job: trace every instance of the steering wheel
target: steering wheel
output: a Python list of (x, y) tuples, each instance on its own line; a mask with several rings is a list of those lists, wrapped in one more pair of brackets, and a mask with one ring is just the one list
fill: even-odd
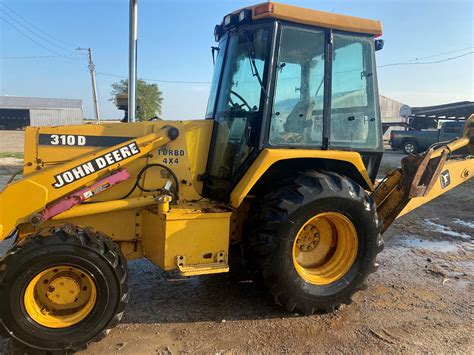
[(235, 104), (231, 98), (229, 98), (229, 100), (233, 107), (234, 106), (236, 105), (240, 108), (238, 109), (242, 109), (244, 106), (248, 108), (248, 112), (251, 112), (252, 110), (251, 106), (247, 103), (247, 102), (241, 95), (236, 92), (232, 90), (231, 89), (230, 94), (235, 96), (243, 103), (241, 104)]

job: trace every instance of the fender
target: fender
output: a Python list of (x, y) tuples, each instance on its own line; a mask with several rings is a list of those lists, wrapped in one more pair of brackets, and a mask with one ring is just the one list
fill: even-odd
[(255, 160), (236, 186), (231, 192), (230, 203), (233, 208), (238, 208), (252, 188), (272, 165), (279, 161), (305, 158), (310, 159), (335, 160), (348, 163), (354, 166), (371, 191), (373, 190), (373, 184), (366, 170), (360, 154), (356, 152), (332, 150), (310, 150), (288, 149), (267, 149), (262, 151)]

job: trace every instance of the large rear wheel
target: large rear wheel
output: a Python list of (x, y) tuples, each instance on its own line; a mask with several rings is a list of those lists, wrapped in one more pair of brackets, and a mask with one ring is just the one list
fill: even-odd
[(311, 314), (318, 310), (330, 312), (341, 304), (350, 304), (354, 293), (363, 288), (368, 275), (376, 269), (375, 257), (383, 247), (375, 205), (364, 189), (350, 179), (334, 173), (311, 171), (301, 174), (283, 184), (273, 192), (264, 196), (254, 208), (253, 218), (244, 242), (244, 253), (253, 274), (264, 283), (276, 302), (292, 312)]
[(31, 236), (21, 241), (8, 252), (0, 263), (0, 321), (7, 333), (17, 341), (29, 347), (49, 351), (76, 351), (83, 348), (90, 342), (100, 340), (106, 335), (108, 330), (117, 325), (121, 318), (128, 299), (127, 272), (125, 259), (117, 245), (108, 237), (91, 229), (67, 225)]

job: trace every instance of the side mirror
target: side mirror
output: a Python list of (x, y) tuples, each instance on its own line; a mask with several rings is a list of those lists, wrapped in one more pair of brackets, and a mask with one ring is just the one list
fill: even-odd
[(215, 42), (216, 41), (217, 43), (220, 39), (224, 31), (221, 25), (216, 25), (214, 29)]
[(382, 39), (377, 39), (374, 41), (375, 45), (375, 51), (378, 51), (383, 49), (384, 45), (384, 40)]

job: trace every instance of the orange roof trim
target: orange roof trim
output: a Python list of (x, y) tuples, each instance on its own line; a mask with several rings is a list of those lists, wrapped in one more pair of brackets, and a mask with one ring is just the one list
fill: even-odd
[(314, 10), (273, 2), (264, 3), (248, 7), (246, 8), (252, 10), (252, 18), (256, 20), (268, 18), (273, 18), (303, 24), (326, 28), (330, 28), (345, 31), (360, 33), (371, 34), (379, 37), (382, 33), (382, 26), (380, 21), (361, 18), (337, 14)]

